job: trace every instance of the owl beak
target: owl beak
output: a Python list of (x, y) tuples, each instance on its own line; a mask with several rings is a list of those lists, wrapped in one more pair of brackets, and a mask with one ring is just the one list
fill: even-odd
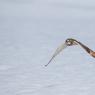
[(49, 66), (47, 65), (58, 55), (61, 51), (67, 47), (66, 43), (63, 44), (57, 48), (53, 55), (49, 61), (45, 66)]

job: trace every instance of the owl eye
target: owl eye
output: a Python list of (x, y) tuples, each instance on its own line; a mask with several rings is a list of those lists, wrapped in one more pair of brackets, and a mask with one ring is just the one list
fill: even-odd
[(67, 42), (67, 43), (71, 41), (69, 39), (65, 41)]
[(72, 45), (72, 43), (69, 39), (67, 41), (66, 39), (66, 43), (68, 46)]

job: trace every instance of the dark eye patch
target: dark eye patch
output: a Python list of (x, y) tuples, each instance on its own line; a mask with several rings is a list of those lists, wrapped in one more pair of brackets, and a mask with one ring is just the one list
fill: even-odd
[(66, 42), (70, 42), (70, 40), (66, 40)]

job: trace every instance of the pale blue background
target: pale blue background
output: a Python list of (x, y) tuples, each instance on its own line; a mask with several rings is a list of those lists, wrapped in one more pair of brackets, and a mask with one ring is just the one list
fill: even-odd
[(47, 68), (43, 66), (48, 62), (56, 48), (68, 38), (74, 38), (80, 41), (88, 46), (92, 49), (95, 50), (95, 0), (0, 0), (0, 95), (95, 95), (95, 59), (90, 56), (81, 48), (77, 46), (71, 47), (70, 47), (65, 50), (58, 56), (56, 58)]

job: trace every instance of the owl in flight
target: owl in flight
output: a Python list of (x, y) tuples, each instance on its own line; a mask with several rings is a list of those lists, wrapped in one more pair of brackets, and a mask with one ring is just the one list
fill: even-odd
[(61, 45), (56, 49), (55, 53), (54, 53), (49, 61), (45, 66), (49, 66), (48, 65), (60, 52), (64, 49), (69, 46), (78, 45), (79, 45), (88, 53), (93, 57), (95, 58), (95, 52), (80, 42), (74, 39), (70, 38), (68, 38), (65, 42), (65, 43)]

